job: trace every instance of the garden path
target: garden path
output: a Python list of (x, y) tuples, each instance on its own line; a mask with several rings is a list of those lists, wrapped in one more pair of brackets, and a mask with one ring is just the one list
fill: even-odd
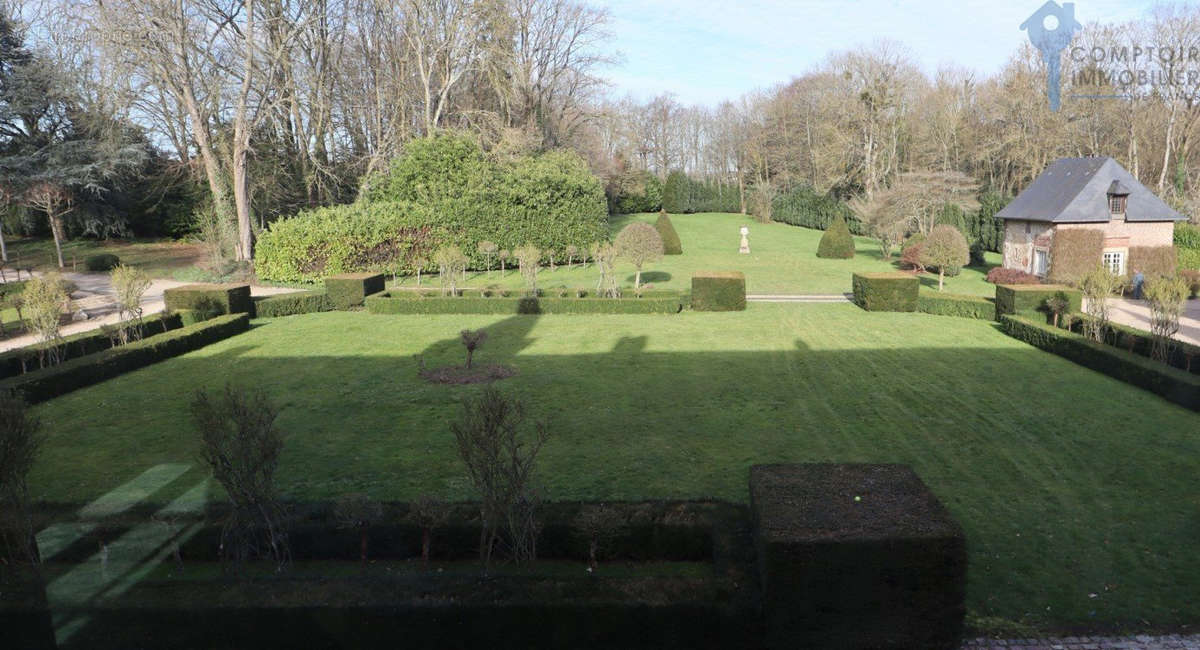
[[(1143, 300), (1123, 299), (1112, 299), (1110, 303), (1110, 317), (1112, 321), (1125, 325), (1147, 331), (1151, 329), (1151, 319), (1150, 310), (1147, 302)], [(1200, 346), (1200, 300), (1193, 299), (1186, 302), (1184, 315), (1180, 318), (1180, 330), (1176, 338), (1181, 341)]]

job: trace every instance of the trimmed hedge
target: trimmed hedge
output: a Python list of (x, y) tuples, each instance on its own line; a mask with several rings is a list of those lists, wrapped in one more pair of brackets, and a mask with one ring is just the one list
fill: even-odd
[(822, 194), (807, 186), (800, 186), (777, 195), (772, 204), (772, 221), (797, 226), (821, 230), (826, 230), (837, 217), (844, 219), (852, 234), (863, 235), (869, 234), (848, 204), (829, 194)]
[(1070, 229), (1056, 228), (1051, 242), (1050, 255), (1050, 266), (1047, 279), (1056, 284), (1077, 284), (1082, 277), (1101, 263), (1103, 251), (1104, 233), (1098, 229)]
[(30, 403), (41, 402), (199, 348), (246, 331), (249, 325), (249, 314), (241, 313), (223, 316), (147, 338), (143, 340), (74, 359), (55, 366), (0, 381), (0, 391), (22, 395)]
[[(62, 345), (66, 360), (96, 353), (113, 347), (113, 339), (105, 330), (93, 330), (64, 337)], [(38, 369), (40, 353), (48, 347), (42, 343), (0, 353), (0, 378), (15, 376)], [(174, 313), (153, 314), (142, 319), (143, 335), (147, 336), (180, 328), (185, 325), (180, 314)], [(134, 319), (108, 326), (112, 329), (126, 327), (135, 323)]]
[(854, 241), (846, 222), (842, 217), (837, 216), (822, 236), (818, 244), (817, 257), (822, 258), (849, 259), (854, 257), (855, 253)]
[(853, 296), (855, 304), (868, 311), (912, 312), (917, 310), (919, 291), (919, 279), (911, 274), (896, 272), (885, 273), (854, 273), (852, 281)]
[(375, 273), (354, 273), (331, 276), (325, 279), (325, 292), (335, 309), (344, 310), (362, 306), (367, 296), (386, 290), (384, 275)]
[(709, 181), (694, 180), (681, 171), (674, 171), (669, 174), (662, 191), (661, 206), (666, 212), (678, 214), (711, 212), (734, 213), (741, 211), (741, 194), (737, 185), (730, 183), (717, 183)]
[(255, 316), (259, 318), (272, 318), (311, 313), (332, 311), (336, 309), (333, 303), (324, 291), (308, 291), (256, 298), (254, 302), (255, 308)]
[(406, 295), (402, 292), (384, 292), (366, 297), (366, 311), (375, 314), (657, 314), (676, 314), (682, 310), (684, 299), (683, 294), (675, 294), (669, 297), (659, 296), (647, 296), (640, 298), (613, 298), (535, 297), (427, 296), (417, 293)]
[(909, 466), (861, 464), (752, 465), (749, 486), (754, 537), (763, 592), (765, 648), (888, 648), (957, 649), (961, 640), (966, 610), (967, 558), (965, 532)]
[[(1118, 349), (1128, 351), (1143, 357), (1151, 358), (1154, 336), (1149, 332), (1111, 321), (1107, 325), (1109, 332), (1115, 336), (1110, 342)], [(1176, 340), (1173, 345), (1167, 365), (1195, 374), (1200, 375), (1200, 346)], [(1082, 335), (1083, 323), (1092, 317), (1085, 315), (1073, 321), (1071, 331)]]
[(84, 262), (85, 267), (88, 271), (97, 272), (111, 271), (120, 264), (120, 260), (117, 255), (109, 254), (98, 254), (85, 257)]
[(680, 255), (683, 253), (680, 238), (669, 217), (665, 212), (659, 215), (654, 225), (662, 240), (665, 255)]
[(738, 272), (712, 272), (696, 272), (692, 278), (692, 294), (691, 306), (694, 311), (742, 311), (746, 309), (746, 285), (744, 273)]
[(1177, 250), (1179, 267), (1183, 269), (1200, 270), (1200, 226), (1181, 222), (1175, 224), (1173, 241)]
[(185, 310), (193, 310), (216, 315), (242, 313), (252, 313), (253, 305), (248, 284), (192, 284), (165, 290), (164, 295), (165, 304), (168, 311)]
[(1093, 341), (1081, 335), (1018, 315), (1002, 315), (1000, 319), (1002, 330), (1009, 335), (1045, 351), (1050, 352), (1083, 366), (1156, 394), (1170, 401), (1195, 411), (1200, 411), (1200, 377), (1132, 353)]
[(917, 302), (917, 311), (924, 313), (984, 320), (996, 320), (996, 307), (994, 301), (978, 296), (960, 295), (937, 292), (928, 292), (920, 291)]
[(1162, 246), (1158, 247), (1131, 247), (1127, 250), (1129, 255), (1126, 267), (1128, 277), (1132, 278), (1135, 272), (1140, 270), (1146, 278), (1158, 277), (1172, 277), (1176, 275), (1178, 266), (1178, 258), (1175, 246)]
[(996, 285), (995, 304), (997, 317), (1001, 315), (1038, 312), (1047, 314), (1046, 301), (1050, 298), (1061, 294), (1067, 298), (1070, 304), (1069, 311), (1075, 314), (1082, 313), (1082, 293), (1078, 290), (1062, 285)]

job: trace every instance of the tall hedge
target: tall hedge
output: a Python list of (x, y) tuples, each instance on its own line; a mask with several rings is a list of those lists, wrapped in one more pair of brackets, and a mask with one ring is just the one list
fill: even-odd
[(1200, 226), (1193, 225), (1186, 223), (1176, 223), (1174, 231), (1174, 243), (1177, 250), (1179, 267), (1185, 269), (1200, 270)]
[(662, 208), (663, 181), (655, 174), (647, 171), (636, 171), (616, 175), (610, 180), (606, 188), (610, 214), (626, 214), (656, 212)]
[(1158, 276), (1163, 277), (1175, 277), (1178, 266), (1176, 248), (1172, 246), (1161, 246), (1159, 247), (1129, 247), (1129, 260), (1126, 265), (1127, 272), (1130, 277), (1137, 271), (1141, 271), (1147, 278)]
[(823, 194), (807, 186), (798, 186), (777, 195), (772, 205), (772, 220), (792, 225), (822, 230), (826, 230), (837, 217), (841, 217), (853, 234), (863, 235), (867, 234), (865, 229), (848, 204), (828, 194)]
[(853, 258), (855, 254), (855, 248), (853, 238), (845, 220), (838, 215), (822, 236), (818, 245), (817, 256), (821, 258), (842, 258), (846, 259)]
[(257, 248), (256, 270), (262, 279), (285, 282), (317, 282), (331, 274), (412, 270), (416, 259), (428, 259), (434, 250), (450, 245), (457, 245), (470, 256), (469, 267), (483, 269), (489, 262), (477, 249), (478, 241), (489, 240), (506, 250), (530, 243), (564, 261), (569, 244), (581, 250), (607, 235), (607, 205), (602, 185), (576, 153), (555, 151), (509, 160), (495, 160), (485, 155), (470, 137), (451, 133), (409, 142), (404, 156), (393, 162), (388, 172), (369, 177), (356, 204), (315, 209), (275, 223), (261, 235)]
[(680, 238), (671, 221), (668, 215), (665, 212), (660, 214), (654, 225), (663, 241), (664, 255), (680, 255), (683, 253)]
[(1050, 255), (1050, 266), (1048, 278), (1051, 283), (1076, 285), (1083, 276), (1102, 262), (1104, 234), (1100, 229), (1069, 229), (1057, 228), (1051, 244)]
[(708, 212), (741, 212), (741, 195), (738, 186), (732, 183), (719, 183), (712, 181), (692, 179), (680, 170), (669, 173), (662, 192), (662, 209), (670, 213), (682, 214)]

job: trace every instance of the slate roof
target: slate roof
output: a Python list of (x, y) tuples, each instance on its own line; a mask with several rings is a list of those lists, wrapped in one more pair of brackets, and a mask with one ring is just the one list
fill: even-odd
[(1114, 160), (1108, 157), (1062, 158), (1051, 164), (1032, 184), (995, 216), (1000, 219), (1014, 219), (1058, 223), (1089, 223), (1108, 222), (1111, 217), (1108, 205), (1109, 190), (1115, 185), (1122, 192), (1127, 192), (1126, 221), (1133, 222), (1184, 221), (1185, 217), (1169, 207)]

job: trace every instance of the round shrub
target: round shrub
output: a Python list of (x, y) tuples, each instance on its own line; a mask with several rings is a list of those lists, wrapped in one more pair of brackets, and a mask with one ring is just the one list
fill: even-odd
[(104, 272), (113, 270), (120, 265), (120, 258), (116, 255), (106, 253), (87, 256), (84, 261), (85, 268), (89, 271), (98, 272)]
[(682, 251), (681, 240), (670, 219), (664, 210), (659, 216), (654, 225), (662, 240), (664, 253), (666, 255), (682, 255)]
[(926, 241), (921, 246), (920, 258), (923, 265), (928, 268), (937, 268), (939, 272), (939, 291), (942, 287), (942, 277), (957, 275), (962, 266), (969, 262), (969, 246), (961, 231), (953, 226), (944, 224), (935, 226)]
[(828, 258), (849, 259), (855, 256), (855, 248), (853, 239), (845, 219), (839, 215), (831, 223), (829, 227), (822, 236), (818, 245), (817, 254), (818, 258)]

